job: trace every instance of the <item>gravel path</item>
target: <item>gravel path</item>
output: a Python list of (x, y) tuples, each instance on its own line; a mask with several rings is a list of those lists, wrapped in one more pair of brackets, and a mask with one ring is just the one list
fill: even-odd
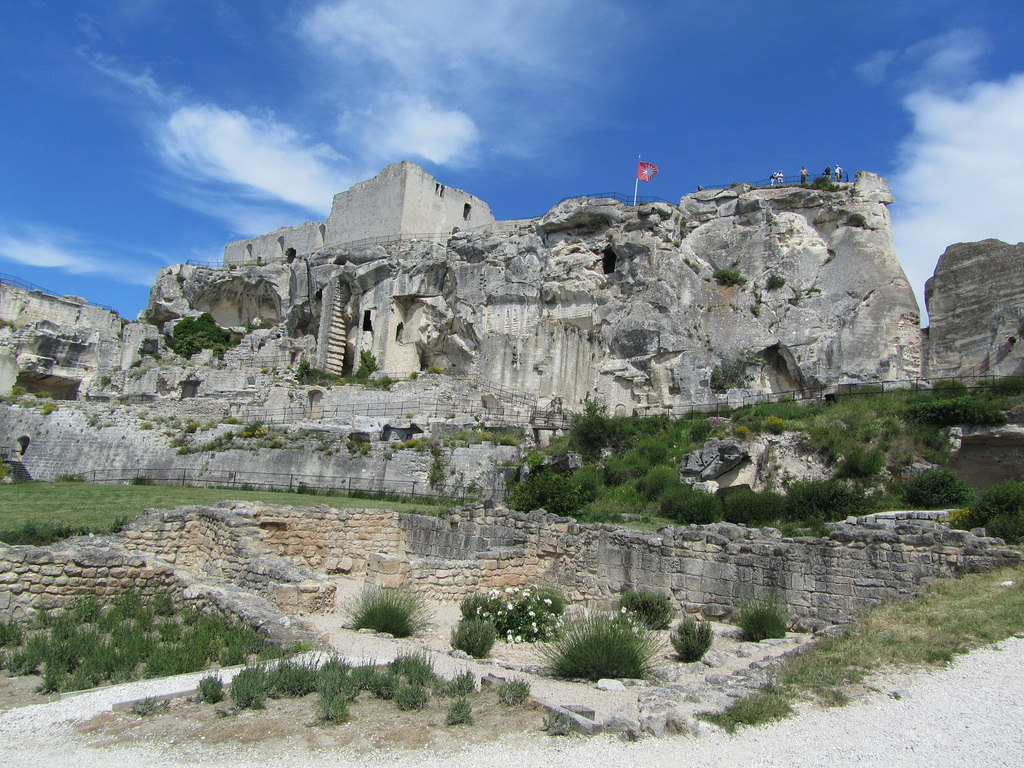
[(522, 768), (553, 765), (615, 768), (640, 765), (675, 766), (891, 766), (933, 768), (944, 766), (1024, 766), (1024, 639), (1010, 639), (995, 647), (978, 650), (943, 671), (887, 676), (876, 681), (877, 687), (888, 692), (833, 710), (811, 709), (790, 720), (774, 725), (741, 731), (735, 738), (718, 732), (695, 738), (647, 739), (631, 744), (609, 737), (558, 739), (535, 735), (458, 750), (366, 754), (349, 751), (310, 751), (297, 744), (265, 743), (214, 748), (198, 743), (154, 746), (141, 744), (99, 749), (89, 748), (69, 723), (109, 709), (111, 703), (186, 688), (202, 675), (128, 684), (51, 703), (20, 708), (0, 714), (0, 765), (84, 768), (143, 765), (148, 768), (201, 766), (218, 768), (273, 764), (275, 768), (335, 766), (365, 766), (371, 758), (376, 768), (471, 766), (478, 768)]

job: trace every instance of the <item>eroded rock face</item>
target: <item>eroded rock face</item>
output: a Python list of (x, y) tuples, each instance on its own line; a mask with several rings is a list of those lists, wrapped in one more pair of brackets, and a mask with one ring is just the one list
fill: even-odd
[(243, 325), (259, 318), (280, 322), (290, 338), (315, 343), (317, 367), (344, 374), (357, 367), (361, 350), (371, 351), (385, 373), (398, 377), (435, 365), (457, 375), (494, 382), (574, 407), (588, 394), (599, 397), (616, 414), (641, 414), (675, 405), (740, 397), (744, 391), (785, 391), (844, 382), (889, 380), (920, 375), (918, 307), (892, 247), (887, 205), (892, 199), (883, 179), (863, 172), (855, 184), (836, 192), (794, 188), (710, 190), (685, 197), (678, 207), (662, 204), (628, 207), (607, 199), (567, 200), (533, 223), (454, 235), (447, 244), (407, 242), (391, 247), (325, 248), (286, 263), (221, 271), (172, 266), (157, 280), (145, 317), (155, 323), (208, 310), (224, 325)]
[(924, 376), (939, 377), (989, 374), (1002, 376), (1024, 374), (1024, 345), (1017, 343), (1024, 325), (1024, 279), (1024, 243), (1010, 245), (998, 240), (991, 239), (973, 243), (961, 243), (949, 246), (938, 261), (934, 274), (925, 284), (925, 299), (931, 323), (924, 341)]

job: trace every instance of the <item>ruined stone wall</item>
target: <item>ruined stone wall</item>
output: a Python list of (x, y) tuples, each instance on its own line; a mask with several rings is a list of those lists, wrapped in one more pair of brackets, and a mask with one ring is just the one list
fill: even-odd
[(106, 334), (117, 334), (121, 327), (120, 319), (116, 313), (91, 305), (83, 298), (72, 296), (59, 297), (36, 291), (29, 291), (7, 283), (0, 282), (0, 319), (19, 326), (42, 320), (61, 325), (68, 325), (100, 332)]
[(670, 595), (677, 608), (719, 617), (753, 595), (778, 595), (792, 614), (833, 621), (859, 612), (873, 604), (921, 593), (932, 580), (1024, 563), (1024, 555), (997, 540), (950, 529), (923, 517), (867, 518), (839, 525), (828, 538), (784, 538), (775, 529), (754, 529), (723, 523), (706, 526), (666, 527), (655, 533), (598, 524), (586, 525), (540, 512), (522, 513), (478, 505), (455, 510), (439, 518), (362, 510), (353, 515), (325, 509), (265, 508), (257, 514), (287, 520), (287, 526), (268, 537), (267, 543), (297, 563), (318, 569), (338, 558), (351, 558), (345, 569), (381, 586), (404, 585), (438, 599), (458, 600), (475, 590), (542, 583), (561, 587), (572, 600), (610, 604), (628, 588), (648, 588)]
[(294, 248), (297, 255), (308, 254), (325, 245), (326, 225), (322, 222), (306, 222), (294, 227), (282, 227), (271, 233), (257, 237), (243, 239), (230, 243), (225, 247), (223, 263), (225, 267), (232, 265), (259, 263), (265, 264), (283, 259), (289, 248)]
[(26, 621), (38, 608), (51, 609), (62, 608), (75, 599), (86, 596), (111, 597), (127, 590), (133, 590), (146, 597), (161, 593), (168, 593), (180, 600), (184, 585), (172, 567), (166, 564), (151, 562), (140, 552), (111, 547), (84, 539), (72, 539), (52, 548), (0, 545), (0, 620)]

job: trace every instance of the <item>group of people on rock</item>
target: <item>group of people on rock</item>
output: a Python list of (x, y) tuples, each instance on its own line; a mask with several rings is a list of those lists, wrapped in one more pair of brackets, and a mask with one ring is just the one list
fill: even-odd
[[(831, 165), (826, 168), (820, 177), (838, 182), (843, 181), (843, 169), (837, 164), (834, 169)], [(782, 185), (785, 183), (785, 176), (781, 170), (774, 173), (770, 176), (770, 182), (771, 186)], [(804, 165), (799, 172), (801, 185), (807, 183), (810, 173)]]

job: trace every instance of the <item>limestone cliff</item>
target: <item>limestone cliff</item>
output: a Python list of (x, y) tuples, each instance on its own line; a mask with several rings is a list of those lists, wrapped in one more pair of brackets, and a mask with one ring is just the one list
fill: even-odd
[(360, 350), (371, 350), (386, 373), (399, 377), (435, 365), (452, 373), (499, 383), (573, 406), (590, 393), (605, 401), (613, 412), (631, 413), (726, 397), (740, 397), (746, 391), (784, 391), (845, 383), (918, 377), (920, 368), (919, 309), (893, 249), (887, 205), (893, 200), (882, 178), (862, 172), (855, 183), (833, 192), (802, 188), (753, 189), (746, 185), (685, 196), (680, 203), (626, 206), (609, 199), (586, 198), (564, 202), (541, 218), (453, 234), (446, 244), (405, 241), (391, 245), (327, 247), (268, 265), (215, 270), (178, 266), (165, 270), (155, 283), (144, 318), (155, 324), (207, 310), (223, 325), (240, 326), (262, 319), (280, 324), (288, 339), (314, 351), (316, 366), (343, 374), (355, 367)]
[(924, 343), (924, 377), (939, 377), (983, 375), (1019, 375), (1024, 373), (1024, 344), (1016, 343), (1024, 329), (1024, 308), (1022, 304), (1022, 271), (1024, 267), (1024, 243), (1010, 245), (998, 240), (991, 239), (973, 243), (961, 243), (949, 246), (939, 259), (933, 276), (925, 284), (925, 299), (931, 322)]

